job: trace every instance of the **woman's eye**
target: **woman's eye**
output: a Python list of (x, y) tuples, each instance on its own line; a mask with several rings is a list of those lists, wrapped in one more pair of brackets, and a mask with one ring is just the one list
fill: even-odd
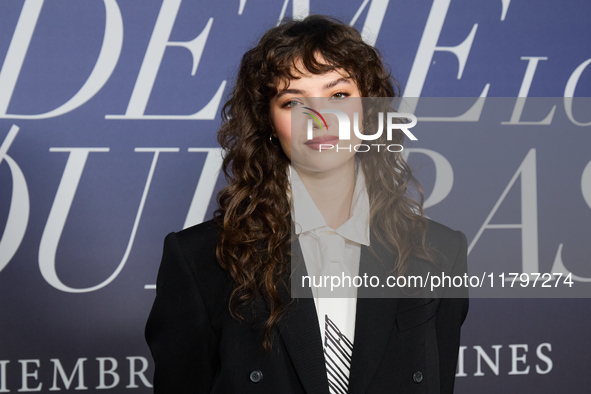
[(300, 104), (299, 102), (294, 100), (292, 100), (285, 102), (282, 106), (283, 108), (287, 107), (292, 108)]
[(349, 94), (345, 92), (338, 92), (333, 95), (332, 98), (339, 99), (343, 99), (349, 96)]

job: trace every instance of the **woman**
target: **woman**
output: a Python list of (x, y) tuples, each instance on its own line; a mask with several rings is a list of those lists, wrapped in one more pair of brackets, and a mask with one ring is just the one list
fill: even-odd
[[(341, 298), (332, 298), (328, 289), (301, 285), (300, 278), (336, 272), (370, 276), (403, 275), (428, 267), (433, 271), (460, 276), (466, 269), (466, 236), (423, 217), (421, 192), (400, 152), (362, 153), (343, 147), (362, 143), (356, 132), (348, 142), (335, 135), (336, 116), (323, 115), (318, 110), (323, 104), (337, 106), (345, 113), (358, 113), (364, 140), (382, 118), (373, 115), (384, 105), (369, 108), (361, 97), (393, 98), (397, 91), (376, 50), (364, 43), (356, 29), (324, 16), (310, 16), (303, 20), (287, 22), (268, 31), (243, 57), (233, 93), (222, 111), (223, 122), (217, 138), (225, 153), (223, 168), (228, 185), (218, 195), (219, 207), (212, 220), (167, 236), (157, 282), (157, 295), (147, 324), (146, 336), (155, 361), (155, 393), (415, 393), (452, 393), (461, 327), (467, 312), (467, 290), (434, 298), (400, 298), (368, 286), (346, 288)], [(389, 141), (385, 132), (374, 143), (401, 144), (404, 136), (395, 130)], [(420, 202), (411, 198), (414, 189)], [(295, 299), (289, 291), (300, 291)]]

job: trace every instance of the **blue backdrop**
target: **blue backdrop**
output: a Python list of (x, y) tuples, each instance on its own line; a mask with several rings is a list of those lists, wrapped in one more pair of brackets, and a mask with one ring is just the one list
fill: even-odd
[[(355, 26), (383, 55), (424, 127), (417, 143), (409, 146), (409, 159), (426, 190), (429, 217), (466, 232), (470, 246), (470, 273), (571, 273), (579, 299), (473, 299), (464, 328), (456, 383), (457, 393), (586, 392), (591, 384), (591, 340), (588, 335), (591, 273), (591, 105), (591, 52), (590, 3), (585, 1), (515, 0), (479, 1), (455, 0), (413, 1), (406, 0), (288, 1), (234, 0), (230, 1), (130, 0), (77, 1), (3, 0), (0, 7), (0, 221), (5, 224), (0, 241), (0, 393), (27, 391), (151, 392), (152, 363), (142, 332), (154, 295), (154, 284), (165, 234), (210, 218), (222, 179), (218, 179), (219, 150), (215, 141), (220, 109), (230, 89), (241, 55), (284, 16), (302, 16), (312, 13), (329, 14)], [(415, 97), (468, 97), (465, 107), (456, 113), (438, 113)], [(438, 133), (437, 124), (451, 128), (454, 132)]]

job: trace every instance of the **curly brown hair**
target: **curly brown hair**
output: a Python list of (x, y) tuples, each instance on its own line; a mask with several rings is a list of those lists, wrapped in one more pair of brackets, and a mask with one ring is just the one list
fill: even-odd
[[(270, 115), (270, 101), (278, 92), (279, 85), (297, 77), (303, 71), (315, 74), (322, 74), (335, 70), (344, 70), (356, 83), (363, 97), (397, 97), (399, 89), (377, 50), (364, 42), (356, 29), (327, 16), (312, 15), (302, 20), (287, 21), (267, 31), (256, 46), (243, 55), (233, 92), (222, 109), (222, 124), (218, 134), (218, 140), (225, 153), (222, 167), (228, 184), (218, 194), (219, 207), (214, 215), (221, 228), (216, 251), (218, 261), (236, 283), (229, 302), (229, 310), (235, 318), (244, 319), (239, 309), (250, 304), (257, 298), (262, 299), (268, 308), (268, 318), (263, 322), (265, 350), (269, 351), (272, 345), (273, 329), (288, 305), (281, 298), (281, 288), (289, 288), (284, 278), (290, 267), (291, 224), (288, 174), (289, 158), (270, 138), (273, 131)], [(358, 155), (365, 176), (370, 204), (370, 219), (371, 237), (399, 257), (395, 266), (399, 274), (405, 272), (411, 255), (432, 260), (426, 244), (426, 232), (427, 222), (422, 211), (423, 193), (401, 153), (377, 155)], [(376, 142), (403, 144), (404, 133), (395, 133), (393, 140), (387, 142), (385, 134)], [(296, 65), (303, 66), (305, 70), (297, 70)], [(413, 199), (412, 190), (416, 191), (417, 198)]]

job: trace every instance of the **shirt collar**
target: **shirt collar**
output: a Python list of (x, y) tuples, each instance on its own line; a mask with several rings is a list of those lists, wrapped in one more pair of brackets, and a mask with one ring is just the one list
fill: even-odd
[[(353, 194), (351, 209), (351, 217), (338, 228), (334, 231), (345, 238), (357, 243), (365, 245), (369, 245), (370, 236), (369, 219), (369, 200), (366, 187), (364, 174), (362, 168), (356, 162), (356, 182)], [(295, 222), (295, 230), (298, 234), (312, 231), (324, 227), (328, 227), (325, 220), (312, 199), (297, 172), (290, 164), (288, 171), (291, 184), (292, 202), (292, 216)]]

